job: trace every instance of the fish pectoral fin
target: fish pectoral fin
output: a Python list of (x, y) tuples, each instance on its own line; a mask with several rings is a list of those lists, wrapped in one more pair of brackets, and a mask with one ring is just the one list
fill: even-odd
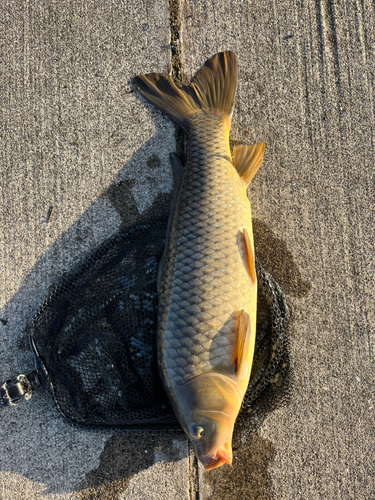
[(233, 163), (237, 171), (241, 178), (245, 181), (248, 186), (255, 175), (260, 166), (262, 162), (265, 148), (265, 143), (263, 142), (254, 145), (248, 146), (240, 145), (242, 146), (235, 146), (233, 149)]
[(254, 252), (251, 243), (249, 235), (246, 229), (244, 227), (243, 232), (243, 237), (245, 245), (246, 258), (247, 262), (249, 276), (253, 283), (256, 283), (257, 279), (256, 275), (255, 260)]
[(246, 375), (246, 368), (251, 369), (248, 365), (249, 352), (251, 347), (251, 337), (250, 318), (248, 314), (243, 310), (241, 310), (240, 313), (238, 333), (237, 339), (237, 343), (235, 353), (236, 358), (235, 363), (235, 375), (240, 378)]

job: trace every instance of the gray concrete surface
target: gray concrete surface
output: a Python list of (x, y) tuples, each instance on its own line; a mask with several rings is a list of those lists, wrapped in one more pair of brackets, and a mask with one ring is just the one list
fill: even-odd
[[(266, 499), (375, 499), (374, 448), (374, 149), (375, 11), (370, 0), (274, 2), (184, 0), (179, 3), (182, 75), (186, 80), (217, 50), (234, 49), (239, 63), (239, 78), (232, 137), (244, 143), (266, 141), (265, 160), (250, 189), (257, 255), (286, 291), (293, 313), (291, 358), (295, 381), (290, 404), (272, 413), (251, 442), (235, 454), (233, 469), (223, 468), (208, 474), (199, 468), (199, 484), (186, 440), (180, 435), (173, 436), (94, 433), (71, 428), (62, 422), (47, 395), (37, 394), (27, 404), (1, 411), (0, 496), (6, 500), (63, 499)], [(168, 154), (175, 149), (174, 127), (169, 120), (134, 96), (129, 79), (139, 72), (168, 72), (171, 60), (169, 6), (167, 1), (134, 2), (5, 0), (0, 3), (0, 93), (1, 104), (0, 191), (1, 237), (0, 248), (0, 376), (3, 380), (32, 368), (32, 360), (24, 338), (24, 328), (53, 283), (80, 258), (119, 228), (164, 203), (172, 185)], [(51, 206), (55, 210), (47, 223)]]

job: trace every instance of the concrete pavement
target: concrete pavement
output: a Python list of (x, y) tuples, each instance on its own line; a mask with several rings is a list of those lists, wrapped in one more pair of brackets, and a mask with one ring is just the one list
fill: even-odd
[(65, 499), (372, 499), (374, 492), (374, 8), (369, 1), (279, 2), (234, 0), (221, 3), (201, 0), (174, 2), (63, 2), (53, 0), (1, 2), (0, 376), (3, 380), (33, 367), (23, 328), (48, 292), (48, 288), (81, 257), (128, 222), (137, 220), (156, 206), (164, 206), (172, 185), (168, 154), (176, 149), (174, 124), (132, 93), (131, 78), (139, 72), (169, 72), (172, 60), (171, 43), (179, 35), (179, 45), (172, 45), (174, 71), (178, 66), (185, 81), (216, 51), (233, 49), (240, 65), (232, 138), (247, 144), (266, 141), (265, 160), (249, 190), (253, 216), (256, 254), (286, 292), (293, 312), (291, 359), (295, 382), (289, 405), (270, 414), (252, 441), (235, 455), (233, 469), (224, 468), (208, 473), (196, 471), (185, 437), (139, 434), (96, 433), (71, 428), (61, 420), (47, 395), (37, 394), (27, 404), (1, 411), (0, 494), (4, 500)]

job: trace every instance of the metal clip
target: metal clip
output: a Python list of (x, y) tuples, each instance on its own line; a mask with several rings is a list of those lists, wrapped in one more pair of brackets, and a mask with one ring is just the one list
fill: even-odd
[(26, 376), (22, 374), (19, 374), (16, 379), (6, 381), (0, 388), (0, 405), (5, 407), (14, 406), (21, 402), (21, 401), (30, 399), (32, 395), (32, 386), (30, 382)]
[(7, 407), (15, 406), (22, 401), (30, 400), (33, 391), (41, 387), (52, 392), (52, 385), (48, 371), (37, 349), (34, 338), (30, 335), (30, 345), (35, 357), (35, 370), (26, 376), (22, 374), (11, 380), (8, 380), (0, 386), (0, 406)]

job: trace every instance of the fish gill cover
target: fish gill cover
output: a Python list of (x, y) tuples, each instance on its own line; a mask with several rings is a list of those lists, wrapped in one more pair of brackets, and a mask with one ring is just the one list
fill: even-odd
[[(48, 371), (51, 391), (57, 408), (69, 423), (89, 428), (170, 429), (179, 427), (159, 377), (156, 358), (157, 270), (165, 242), (167, 217), (158, 215), (154, 219), (125, 230), (120, 234), (111, 238), (79, 263), (71, 272), (64, 276), (42, 304), (27, 329)], [(287, 326), (289, 314), (283, 295), (274, 279), (257, 262), (258, 288), (257, 338), (252, 375), (235, 427), (233, 445), (238, 448), (252, 431), (257, 428), (268, 411), (285, 401), (288, 384), (288, 371)]]

